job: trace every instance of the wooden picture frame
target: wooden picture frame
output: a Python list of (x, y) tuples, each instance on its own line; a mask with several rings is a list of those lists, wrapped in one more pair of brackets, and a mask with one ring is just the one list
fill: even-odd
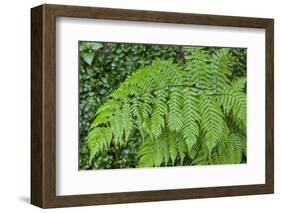
[[(45, 4), (31, 9), (31, 203), (42, 208), (107, 204), (141, 202), (215, 197), (260, 194), (274, 193), (274, 23), (273, 19), (209, 15), (147, 11), (120, 9), (101, 8)], [(56, 78), (56, 17), (88, 18), (118, 20), (185, 24), (238, 27), (257, 28), (265, 29), (266, 41), (266, 60), (266, 122), (266, 146), (265, 151), (266, 153), (265, 184), (251, 185), (211, 187), (205, 188), (178, 189), (151, 191), (144, 191), (113, 193), (60, 196), (56, 196)]]

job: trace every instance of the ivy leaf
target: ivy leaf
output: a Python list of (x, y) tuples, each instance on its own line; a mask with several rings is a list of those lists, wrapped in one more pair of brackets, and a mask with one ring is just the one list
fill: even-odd
[(83, 53), (82, 57), (85, 62), (89, 65), (93, 65), (92, 64), (95, 54), (93, 53)]

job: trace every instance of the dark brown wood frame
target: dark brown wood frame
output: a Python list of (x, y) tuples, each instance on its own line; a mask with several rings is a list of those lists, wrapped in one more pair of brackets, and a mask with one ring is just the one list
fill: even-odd
[[(31, 203), (37, 206), (44, 208), (74, 206), (106, 204), (140, 202), (200, 198), (260, 194), (274, 193), (274, 19), (239, 17), (163, 12), (87, 7), (56, 5), (42, 5), (31, 9), (31, 126)], [(265, 66), (266, 74), (266, 135), (265, 139), (266, 143), (266, 161), (265, 172), (266, 170), (265, 184), (253, 185), (229, 186), (187, 189), (177, 189), (153, 191), (129, 192), (82, 195), (56, 196), (56, 93), (56, 86), (55, 82), (56, 70), (55, 66), (56, 62), (55, 52), (56, 54), (56, 17), (68, 17), (136, 21), (202, 25), (257, 28), (265, 29), (266, 37), (266, 68)]]

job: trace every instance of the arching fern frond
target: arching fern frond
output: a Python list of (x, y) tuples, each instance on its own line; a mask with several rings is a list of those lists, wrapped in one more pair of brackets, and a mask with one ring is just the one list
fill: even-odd
[(147, 136), (146, 136), (144, 140), (139, 149), (138, 155), (139, 159), (138, 166), (141, 167), (153, 167), (155, 164), (155, 157), (156, 159), (157, 155), (155, 155), (155, 145), (152, 140), (151, 137)]
[(246, 153), (246, 79), (242, 77), (231, 81), (232, 73), (229, 64), (231, 57), (228, 49), (222, 49), (211, 56), (201, 48), (187, 48), (186, 55), (186, 68), (173, 64), (171, 60), (166, 61), (156, 60), (152, 65), (142, 68), (127, 79), (107, 97), (108, 101), (101, 105), (95, 114), (94, 120), (89, 130), (87, 142), (91, 155), (90, 160), (99, 152), (108, 150), (111, 143), (124, 144), (130, 142), (131, 135), (136, 131), (140, 132), (142, 143), (138, 149), (138, 167), (148, 167), (168, 165), (178, 165), (188, 162), (193, 165), (203, 165), (222, 162), (233, 163), (241, 162)]

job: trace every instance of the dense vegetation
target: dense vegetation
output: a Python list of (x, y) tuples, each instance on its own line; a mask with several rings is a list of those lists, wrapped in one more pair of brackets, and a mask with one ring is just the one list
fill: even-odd
[(228, 163), (239, 163), (246, 160), (246, 97), (245, 93), (246, 59), (245, 49), (211, 48), (191, 48), (179, 46), (171, 46), (132, 44), (97, 43), (81, 42), (80, 47), (80, 169), (120, 168), (159, 166)]

